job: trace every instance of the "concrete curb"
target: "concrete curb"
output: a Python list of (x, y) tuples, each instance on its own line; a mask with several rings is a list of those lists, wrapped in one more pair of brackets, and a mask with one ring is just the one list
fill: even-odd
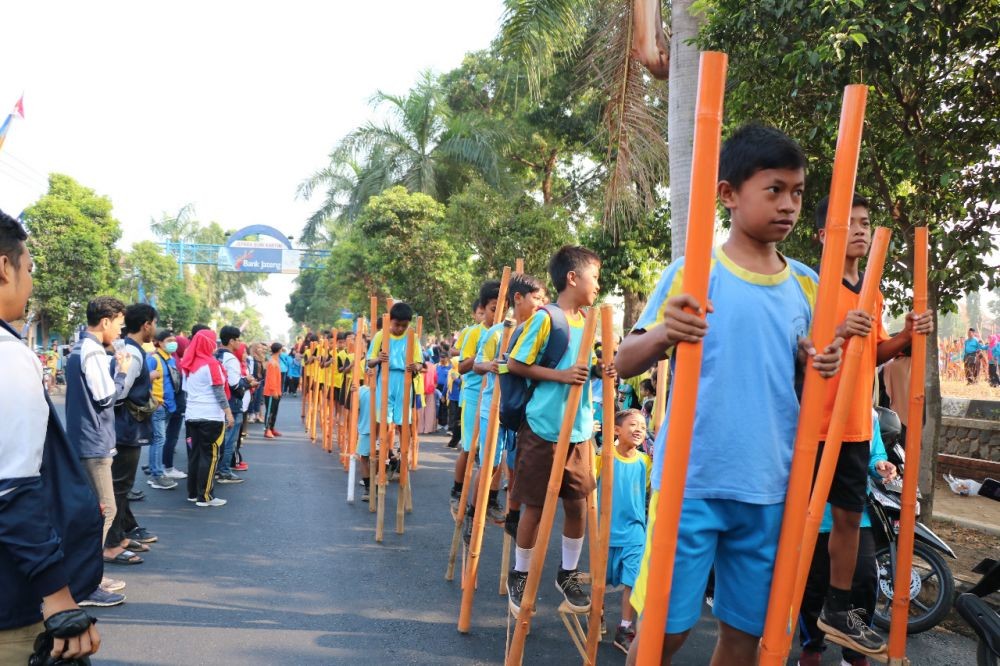
[(1000, 536), (1000, 526), (992, 525), (984, 522), (953, 516), (944, 513), (934, 512), (933, 519), (953, 524), (962, 527), (979, 531), (996, 536)]

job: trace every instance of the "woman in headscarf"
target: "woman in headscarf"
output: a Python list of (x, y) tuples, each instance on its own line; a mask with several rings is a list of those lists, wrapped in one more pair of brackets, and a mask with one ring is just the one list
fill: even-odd
[(209, 330), (200, 330), (193, 338), (180, 363), (187, 395), (186, 427), (189, 440), (188, 499), (200, 507), (210, 507), (223, 506), (227, 501), (213, 496), (214, 475), (221, 451), (225, 428), (234, 426), (234, 418), (228, 402), (228, 388), (225, 369), (215, 357), (216, 345), (216, 332)]

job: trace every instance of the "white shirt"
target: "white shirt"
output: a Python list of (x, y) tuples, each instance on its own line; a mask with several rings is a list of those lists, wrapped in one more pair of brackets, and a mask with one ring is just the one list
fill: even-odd
[[(42, 367), (38, 359), (24, 343), (0, 326), (0, 397), (0, 481), (39, 477), (49, 417), (49, 408), (44, 393)], [(0, 496), (16, 490), (16, 486), (0, 491)]]
[(189, 421), (194, 420), (225, 421), (225, 415), (219, 404), (212, 384), (210, 367), (206, 364), (186, 378), (187, 405), (185, 417)]

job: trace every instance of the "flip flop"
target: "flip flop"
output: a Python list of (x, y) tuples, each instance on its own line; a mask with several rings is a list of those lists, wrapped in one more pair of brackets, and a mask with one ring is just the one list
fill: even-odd
[(135, 540), (129, 540), (126, 548), (134, 553), (145, 552), (150, 551), (150, 547)]
[(145, 561), (133, 552), (129, 550), (126, 550), (112, 558), (108, 557), (103, 558), (104, 563), (110, 564), (127, 565), (137, 565), (142, 563)]

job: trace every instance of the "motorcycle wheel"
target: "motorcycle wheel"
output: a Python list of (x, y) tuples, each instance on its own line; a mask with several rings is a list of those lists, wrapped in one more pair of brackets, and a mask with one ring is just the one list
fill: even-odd
[[(914, 545), (913, 562), (911, 572), (911, 598), (907, 628), (907, 634), (921, 633), (939, 624), (950, 610), (954, 593), (954, 580), (950, 569), (939, 553), (924, 543), (916, 541)], [(895, 574), (890, 563), (889, 548), (883, 548), (875, 553), (878, 571), (878, 590), (873, 622), (883, 630), (889, 630), (891, 618), (892, 591)]]

